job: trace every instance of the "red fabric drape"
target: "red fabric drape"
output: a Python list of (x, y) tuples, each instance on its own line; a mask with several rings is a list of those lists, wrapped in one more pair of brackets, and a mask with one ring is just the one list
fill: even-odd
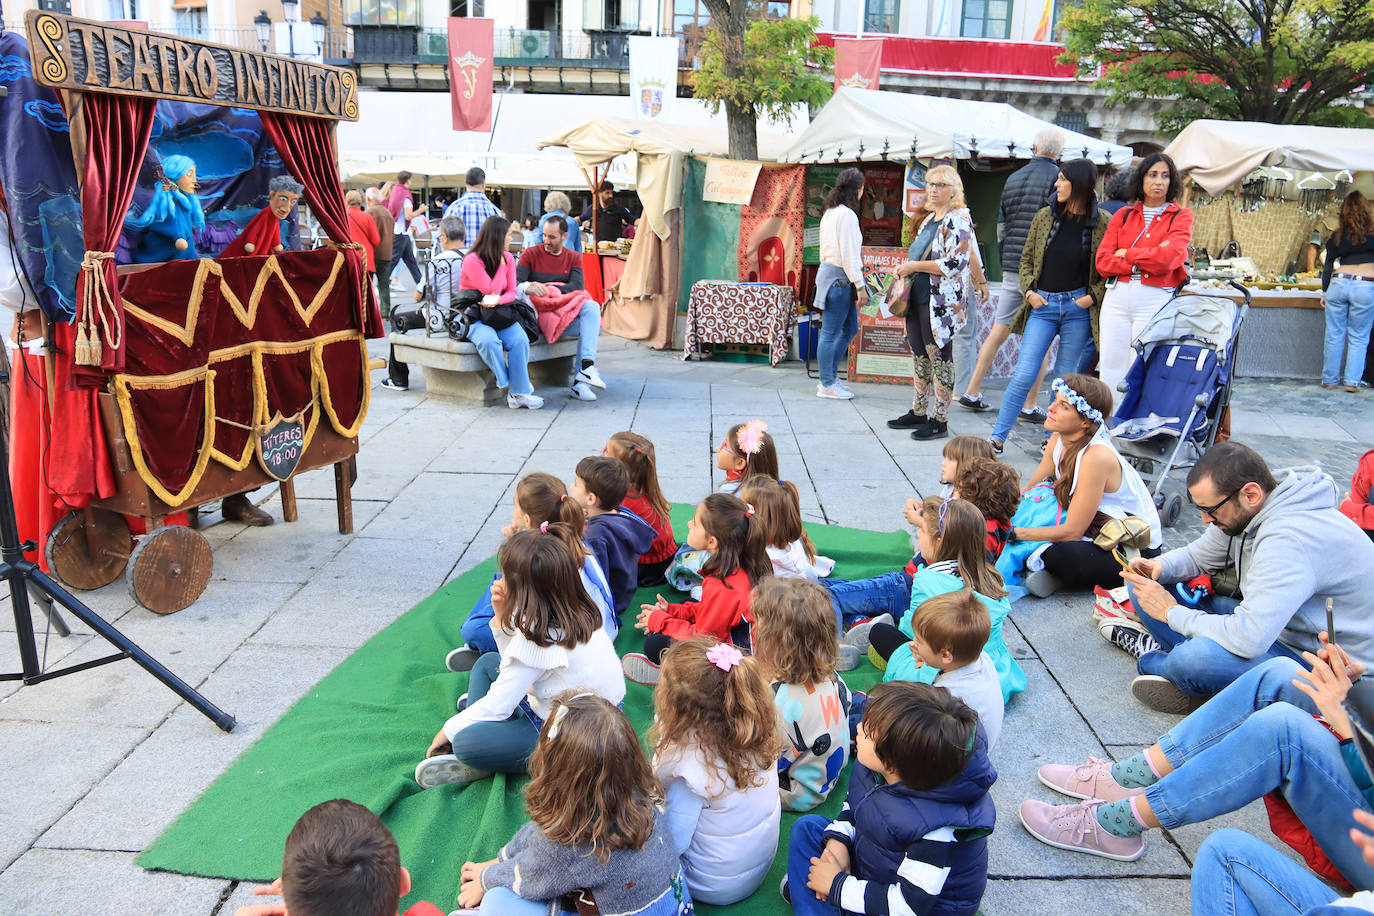
[[(351, 245), (346, 207), (328, 122), (322, 119), (292, 114), (262, 111), (260, 116), (267, 134), (290, 173), (304, 185), (305, 199), (329, 238), (338, 245)], [(378, 306), (365, 279), (365, 262), (359, 249), (344, 249), (348, 259), (348, 274), (354, 287), (360, 290), (360, 324), (367, 337), (382, 337), (385, 333)]]
[[(149, 141), (155, 109), (155, 100), (149, 97), (87, 93), (81, 103), (88, 138), (81, 201), (84, 246), (87, 252), (114, 252), (119, 241)], [(83, 387), (103, 387), (107, 372), (121, 371), (124, 365), (123, 312), (113, 259), (105, 259), (98, 265), (115, 310), (108, 338), (104, 339), (101, 366), (78, 366), (73, 369), (72, 382)], [(78, 304), (83, 302), (87, 278), (84, 269), (78, 276), (76, 295)]]

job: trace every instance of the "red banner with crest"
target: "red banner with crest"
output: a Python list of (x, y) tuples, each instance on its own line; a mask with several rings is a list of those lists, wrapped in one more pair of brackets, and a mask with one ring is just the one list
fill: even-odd
[(879, 89), (883, 38), (845, 38), (835, 37), (834, 42), (835, 51), (834, 66), (835, 76), (834, 87), (837, 91), (840, 87)]
[(494, 62), (494, 20), (482, 18), (450, 17), (448, 21), (448, 41), (450, 88), (454, 131), (490, 132), (492, 128), (492, 109)]

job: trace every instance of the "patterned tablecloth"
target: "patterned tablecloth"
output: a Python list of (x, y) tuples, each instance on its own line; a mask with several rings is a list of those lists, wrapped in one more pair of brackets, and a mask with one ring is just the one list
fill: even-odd
[(791, 327), (796, 317), (795, 293), (790, 287), (767, 284), (751, 284), (710, 281), (699, 281), (692, 286), (687, 314), (684, 355), (688, 357), (699, 351), (702, 343), (745, 343), (768, 344), (770, 348), (770, 364), (775, 365), (787, 357)]

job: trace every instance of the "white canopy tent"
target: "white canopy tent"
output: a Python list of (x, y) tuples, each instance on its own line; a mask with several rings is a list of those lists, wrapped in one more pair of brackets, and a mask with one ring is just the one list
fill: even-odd
[[(638, 195), (651, 229), (662, 239), (668, 239), (669, 230), (665, 214), (681, 205), (684, 160), (687, 156), (726, 157), (729, 151), (728, 134), (723, 125), (718, 127), (691, 126), (613, 117), (588, 121), (539, 141), (539, 149), (566, 148), (582, 168), (594, 169), (616, 161), (618, 157), (634, 153)], [(775, 161), (792, 138), (783, 133), (762, 128), (758, 130), (759, 155), (765, 161)]]
[[(840, 88), (815, 117), (811, 124), (781, 155), (780, 162), (831, 161), (905, 161), (909, 159), (1031, 158), (1036, 133), (1057, 126), (1002, 103), (981, 102), (878, 90)], [(1085, 157), (1100, 165), (1126, 166), (1132, 158), (1132, 149), (1058, 127), (1066, 135), (1065, 158)]]
[(1325, 172), (1347, 170), (1353, 173), (1374, 171), (1374, 130), (1202, 119), (1191, 122), (1165, 150), (1182, 172), (1188, 175), (1209, 194), (1216, 195), (1238, 184), (1255, 169), (1264, 166), (1281, 166), (1297, 170)]

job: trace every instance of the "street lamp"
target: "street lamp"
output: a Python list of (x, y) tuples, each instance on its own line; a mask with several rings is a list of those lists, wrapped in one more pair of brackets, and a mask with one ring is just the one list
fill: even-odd
[(288, 30), (289, 56), (295, 59), (294, 38), (294, 30), (295, 24), (298, 20), (297, 15), (297, 11), (299, 4), (299, 0), (281, 0), (284, 17)]
[(272, 21), (265, 10), (261, 10), (259, 14), (253, 19), (254, 24), (256, 28), (259, 41), (263, 52), (266, 52), (271, 36), (271, 31)]
[(317, 49), (322, 49), (325, 42), (326, 36), (327, 22), (321, 13), (317, 11), (308, 22), (312, 29), (312, 33)]

